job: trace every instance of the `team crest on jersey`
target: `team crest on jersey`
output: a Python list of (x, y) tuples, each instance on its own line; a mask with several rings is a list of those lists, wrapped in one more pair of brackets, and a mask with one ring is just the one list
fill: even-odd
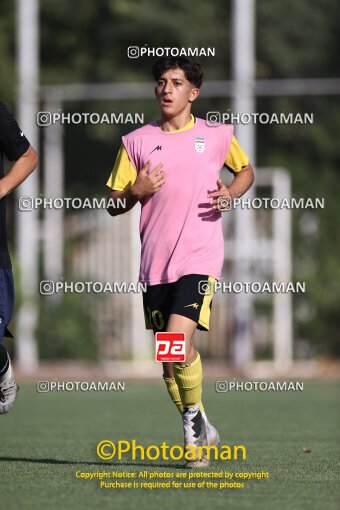
[(199, 153), (200, 153), (204, 152), (205, 148), (205, 139), (202, 137), (198, 137), (196, 138), (195, 139), (195, 150)]

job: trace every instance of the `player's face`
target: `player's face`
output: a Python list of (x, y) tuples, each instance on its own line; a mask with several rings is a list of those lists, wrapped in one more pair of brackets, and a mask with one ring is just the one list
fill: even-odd
[(191, 104), (197, 97), (199, 93), (199, 89), (194, 87), (186, 78), (183, 70), (178, 68), (174, 69), (171, 69), (163, 73), (163, 74), (158, 81), (155, 90), (157, 100), (160, 104), (163, 115), (168, 118), (173, 118), (180, 114), (187, 109), (190, 113), (191, 108)]

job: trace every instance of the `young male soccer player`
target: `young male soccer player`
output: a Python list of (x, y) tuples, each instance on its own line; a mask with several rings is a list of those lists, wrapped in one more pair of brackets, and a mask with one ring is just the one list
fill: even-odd
[[(6, 232), (6, 196), (29, 176), (38, 164), (37, 152), (32, 148), (17, 123), (4, 104), (0, 101), (0, 414), (4, 414), (10, 411), (14, 404), (18, 389), (13, 373), (9, 356), (5, 347), (2, 343), (4, 336), (13, 337), (7, 328), (11, 318), (14, 300), (14, 288), (10, 257), (8, 252)], [(16, 161), (8, 173), (4, 176), (3, 159), (3, 153), (11, 161)]]
[[(113, 190), (108, 194), (111, 199), (126, 199), (126, 208), (107, 207), (112, 216), (128, 211), (139, 201), (142, 207), (140, 224), (141, 250), (140, 281), (148, 284), (143, 297), (146, 327), (155, 331), (184, 332), (186, 339), (186, 363), (163, 363), (165, 384), (172, 400), (182, 415), (185, 446), (216, 445), (219, 441), (219, 436), (215, 428), (209, 423), (202, 404), (202, 369), (200, 356), (191, 340), (196, 329), (208, 330), (212, 293), (207, 290), (206, 295), (201, 295), (202, 282), (213, 284), (220, 277), (224, 256), (221, 215), (217, 207), (217, 197), (241, 197), (253, 183), (253, 171), (248, 159), (233, 135), (233, 125), (224, 125), (209, 127), (205, 121), (191, 115), (191, 105), (198, 97), (203, 78), (201, 65), (193, 59), (185, 57), (159, 59), (154, 66), (153, 73), (156, 82), (155, 93), (161, 109), (161, 119), (123, 136), (123, 142), (107, 185)], [(234, 180), (228, 189), (218, 177), (223, 165), (234, 173)], [(208, 464), (206, 458), (197, 456), (196, 460), (187, 462), (187, 467), (204, 467)]]

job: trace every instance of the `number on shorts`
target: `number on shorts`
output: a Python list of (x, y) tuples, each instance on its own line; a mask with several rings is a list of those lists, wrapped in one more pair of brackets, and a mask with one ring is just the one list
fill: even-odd
[(164, 328), (164, 320), (162, 314), (160, 310), (155, 310), (151, 312), (151, 308), (147, 307), (147, 313), (148, 319), (151, 324), (154, 328), (159, 330)]

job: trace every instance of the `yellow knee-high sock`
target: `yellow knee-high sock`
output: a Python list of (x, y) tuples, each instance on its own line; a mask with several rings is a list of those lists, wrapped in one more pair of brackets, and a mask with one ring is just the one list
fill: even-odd
[[(169, 394), (172, 400), (180, 413), (181, 415), (183, 411), (183, 407), (182, 403), (177, 384), (174, 378), (169, 378), (163, 377), (164, 380)], [(200, 407), (200, 411), (204, 413), (204, 409), (203, 404), (201, 401)]]
[(182, 404), (184, 408), (193, 407), (200, 403), (200, 411), (205, 411), (201, 402), (202, 394), (202, 367), (199, 352), (194, 362), (189, 365), (183, 367), (177, 364), (173, 364), (174, 374)]
[(172, 400), (176, 406), (179, 412), (182, 414), (183, 410), (183, 408), (178, 388), (177, 384), (174, 378), (169, 378), (163, 377), (169, 394)]

